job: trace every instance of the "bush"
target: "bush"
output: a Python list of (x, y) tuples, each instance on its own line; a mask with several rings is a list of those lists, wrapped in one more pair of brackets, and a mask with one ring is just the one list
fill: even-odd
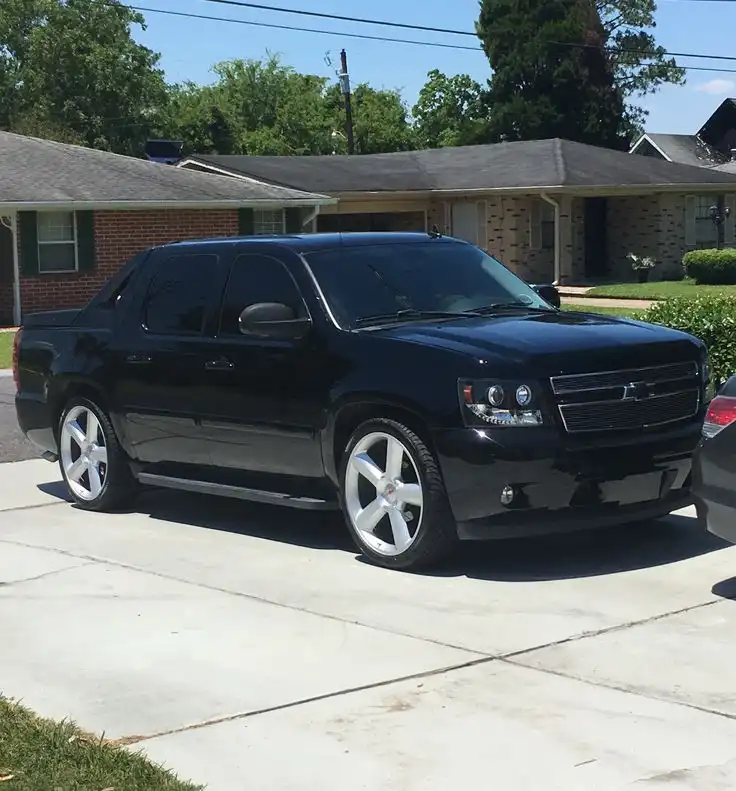
[(697, 297), (676, 297), (653, 304), (644, 316), (643, 320), (686, 332), (702, 340), (706, 345), (710, 355), (712, 371), (716, 382), (723, 382), (736, 372), (736, 301), (732, 297), (720, 295), (709, 295)]
[(729, 285), (736, 284), (736, 249), (731, 248), (719, 249), (705, 249), (688, 252), (683, 259), (683, 263), (687, 276), (695, 280), (697, 284), (718, 285)]

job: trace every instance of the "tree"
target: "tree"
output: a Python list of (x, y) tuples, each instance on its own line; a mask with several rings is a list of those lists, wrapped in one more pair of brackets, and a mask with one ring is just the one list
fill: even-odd
[(115, 0), (101, 3), (97, 0), (9, 0), (3, 0), (0, 29), (5, 46), (1, 51), (4, 91), (9, 100), (6, 126), (22, 132), (82, 143), (89, 146), (127, 154), (139, 154), (155, 127), (155, 114), (166, 101), (166, 87), (162, 71), (158, 67), (159, 55), (133, 41), (132, 26), (144, 26), (144, 17)]
[(624, 104), (621, 92), (615, 84), (612, 65), (605, 50), (606, 34), (592, 0), (502, 0), (481, 0), (481, 11), (477, 31), (493, 71), (488, 96), (492, 110), (491, 124), (492, 134), (499, 140), (526, 140), (558, 137), (618, 149), (626, 149)]
[[(354, 90), (351, 97), (352, 105), (355, 154), (369, 154), (411, 150), (416, 147), (416, 141), (409, 119), (409, 113), (398, 91), (375, 89), (365, 83), (360, 83)], [(347, 139), (345, 133), (345, 107), (344, 98), (339, 84), (334, 84), (326, 92), (326, 103), (333, 127), (333, 152), (338, 153), (347, 153)]]
[(656, 26), (654, 16), (657, 6), (655, 0), (597, 0), (597, 9), (603, 24), (617, 84), (627, 102), (625, 110), (625, 121), (629, 137), (631, 141), (640, 135), (648, 112), (632, 102), (639, 98), (653, 93), (664, 84), (685, 84), (685, 70), (677, 66), (675, 58), (669, 57), (663, 47), (657, 45), (654, 37), (650, 31)]
[(417, 142), (421, 148), (431, 148), (466, 145), (488, 142), (489, 136), (489, 122), (487, 105), (484, 101), (482, 87), (466, 73), (449, 77), (437, 69), (428, 72), (427, 81), (420, 92), (417, 102), (412, 111)]

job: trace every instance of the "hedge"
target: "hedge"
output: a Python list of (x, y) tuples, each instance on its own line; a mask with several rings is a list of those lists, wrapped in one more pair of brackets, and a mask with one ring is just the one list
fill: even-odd
[(736, 373), (736, 300), (731, 297), (722, 295), (707, 295), (698, 297), (675, 297), (655, 303), (642, 318), (647, 321), (683, 331), (701, 339), (706, 345), (710, 354), (711, 366), (714, 378), (718, 384)]
[(732, 248), (710, 249), (696, 250), (686, 253), (683, 259), (683, 263), (687, 276), (695, 280), (697, 284), (718, 285), (729, 285), (736, 284), (736, 249)]

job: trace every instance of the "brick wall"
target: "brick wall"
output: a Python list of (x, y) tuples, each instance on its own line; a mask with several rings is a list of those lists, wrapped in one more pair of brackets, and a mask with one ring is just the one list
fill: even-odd
[(21, 300), (24, 313), (46, 310), (82, 307), (119, 268), (136, 254), (149, 247), (190, 238), (238, 235), (238, 213), (232, 210), (180, 210), (100, 212), (95, 212), (95, 269), (91, 273), (21, 277)]
[[(610, 277), (624, 281), (631, 281), (634, 277), (627, 257), (629, 253), (659, 258), (660, 218), (660, 202), (658, 194), (645, 196), (617, 197), (608, 199), (608, 213), (607, 248)], [(681, 221), (684, 225), (684, 212)]]

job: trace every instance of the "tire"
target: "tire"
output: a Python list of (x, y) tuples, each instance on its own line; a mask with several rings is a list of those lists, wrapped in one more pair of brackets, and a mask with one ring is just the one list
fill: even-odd
[(340, 504), (353, 539), (362, 553), (375, 564), (386, 568), (413, 571), (427, 568), (450, 557), (458, 542), (456, 526), (436, 459), (422, 439), (405, 425), (391, 419), (372, 419), (359, 426), (349, 440), (340, 467)]
[[(66, 488), (76, 504), (84, 510), (100, 512), (114, 511), (129, 505), (137, 490), (136, 482), (132, 474), (127, 456), (122, 449), (109, 418), (102, 408), (92, 401), (81, 397), (74, 397), (65, 406), (59, 421), (59, 465)], [(96, 422), (96, 428), (90, 421), (90, 415)]]

